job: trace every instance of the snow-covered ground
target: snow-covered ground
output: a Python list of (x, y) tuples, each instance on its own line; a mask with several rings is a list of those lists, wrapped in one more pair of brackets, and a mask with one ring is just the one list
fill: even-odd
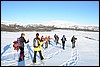
[[(40, 66), (38, 65), (43, 66), (99, 66), (99, 32), (86, 32), (82, 31), (66, 30), (53, 30), (55, 31), (47, 32), (38, 32), (40, 35), (39, 34), (40, 38), (43, 34), (43, 36), (49, 36), (49, 34), (51, 38), (52, 38), (48, 48), (46, 49), (43, 48), (42, 53), (45, 59), (44, 62), (42, 62), (38, 64), (35, 65)], [(19, 62), (17, 62), (20, 50), (19, 52), (17, 52), (14, 50), (13, 49), (13, 41), (17, 39), (17, 38), (21, 36), (19, 35), (23, 32), (3, 32), (1, 30), (1, 66), (30, 66), (32, 65), (33, 55), (34, 57), (33, 44), (33, 39), (35, 36), (35, 35), (37, 32), (24, 32), (25, 33), (25, 37), (27, 41), (29, 38), (30, 42), (27, 44), (25, 44), (25, 61)], [(72, 49), (71, 46), (72, 46), (71, 43), (71, 38), (73, 35), (77, 38), (76, 45), (76, 47)], [(66, 46), (65, 45), (65, 50), (62, 49), (61, 43), (61, 39), (63, 35), (65, 35), (67, 40), (65, 44)], [(54, 38), (54, 34), (57, 34), (58, 35), (60, 39), (59, 40), (59, 44), (57, 45), (55, 45)], [(37, 52), (37, 61), (40, 61), (40, 58)]]

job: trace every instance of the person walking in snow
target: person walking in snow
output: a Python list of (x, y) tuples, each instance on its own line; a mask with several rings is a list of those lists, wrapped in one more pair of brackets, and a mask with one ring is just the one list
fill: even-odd
[(19, 44), (20, 54), (19, 61), (18, 62), (22, 61), (23, 58), (23, 61), (25, 56), (24, 55), (24, 43), (28, 43), (30, 41), (28, 40), (26, 41), (24, 37), (26, 35), (23, 33), (21, 33), (21, 37), (19, 39)]
[(58, 44), (59, 38), (57, 34), (56, 37), (56, 46)]
[(49, 40), (47, 36), (45, 38), (45, 48), (48, 48), (48, 44)]
[[(42, 36), (40, 41), (43, 42), (44, 42), (45, 38)], [(43, 43), (42, 46), (43, 48)]]
[(64, 51), (65, 48), (65, 41), (67, 41), (65, 37), (65, 35), (63, 35), (62, 40), (61, 38), (63, 49)]
[(55, 41), (54, 39), (55, 42), (56, 40), (56, 33), (54, 36)]
[(36, 36), (33, 40), (34, 53), (34, 56), (33, 63), (36, 63), (36, 55), (38, 51), (39, 53), (41, 61), (42, 60), (44, 59), (42, 55), (42, 51), (41, 53), (42, 48), (41, 45), (45, 43), (44, 42), (40, 42), (39, 33), (36, 33)]
[(48, 37), (48, 42), (50, 45), (50, 39), (51, 39), (49, 35)]
[(72, 44), (72, 48), (76, 47), (75, 46), (75, 43), (77, 39), (77, 37), (76, 39), (74, 35), (71, 39)]

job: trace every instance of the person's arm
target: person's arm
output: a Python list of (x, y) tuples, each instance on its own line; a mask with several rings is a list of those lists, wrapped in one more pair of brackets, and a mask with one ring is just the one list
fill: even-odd
[(45, 42), (40, 42), (40, 40), (38, 40), (38, 43), (41, 45), (45, 44), (43, 43)]
[(66, 39), (65, 37), (65, 41), (68, 41)]
[(28, 39), (27, 42), (23, 36), (23, 38), (25, 43), (28, 43), (29, 41)]
[(61, 42), (63, 39), (62, 37)]
[(77, 38), (74, 39), (77, 40)]

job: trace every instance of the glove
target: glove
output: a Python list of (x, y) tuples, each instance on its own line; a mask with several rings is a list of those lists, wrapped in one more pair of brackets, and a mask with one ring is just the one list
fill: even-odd
[(26, 41), (29, 42), (29, 39)]

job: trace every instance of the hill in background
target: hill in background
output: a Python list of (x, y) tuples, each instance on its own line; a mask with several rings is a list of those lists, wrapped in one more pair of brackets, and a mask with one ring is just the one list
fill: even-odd
[(48, 23), (46, 24), (47, 23), (41, 24), (29, 24), (23, 25), (14, 23), (12, 24), (13, 23), (9, 24), (11, 23), (7, 24), (6, 22), (1, 22), (1, 31), (6, 31), (13, 32), (26, 31), (50, 31), (58, 29), (67, 30), (71, 30), (84, 31), (88, 31), (99, 32), (99, 26), (94, 26), (96, 25), (92, 26), (94, 25), (80, 25), (70, 24), (66, 23), (66, 24), (62, 22), (63, 23), (59, 22), (61, 23), (57, 22), (59, 23), (55, 22)]

